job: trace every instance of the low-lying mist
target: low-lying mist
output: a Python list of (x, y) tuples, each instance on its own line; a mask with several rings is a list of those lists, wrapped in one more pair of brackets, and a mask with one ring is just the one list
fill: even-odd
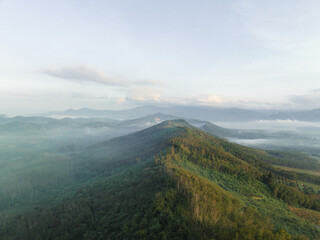
[(242, 137), (227, 137), (231, 141), (240, 144), (255, 147), (269, 149), (286, 149), (307, 152), (316, 155), (320, 155), (320, 122), (306, 122), (294, 120), (259, 120), (261, 121), (239, 122), (217, 122), (216, 124), (226, 128), (238, 129), (241, 131), (252, 131), (258, 133), (264, 133), (265, 136), (253, 138), (246, 138), (244, 134)]

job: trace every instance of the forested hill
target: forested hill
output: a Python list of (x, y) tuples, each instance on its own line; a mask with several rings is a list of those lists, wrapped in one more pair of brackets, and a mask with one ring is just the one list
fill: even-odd
[(92, 146), (85, 150), (91, 157), (92, 155), (96, 158), (106, 158), (106, 155), (109, 159), (124, 160), (136, 160), (136, 158), (141, 158), (146, 159), (151, 156), (165, 149), (168, 145), (173, 137), (180, 136), (186, 132), (187, 128), (194, 128), (183, 120), (176, 120), (172, 121), (166, 121), (154, 126), (132, 134), (111, 139)]
[(134, 134), (113, 139), (90, 147), (79, 154), (85, 161), (80, 162), (86, 167), (99, 170), (100, 175), (89, 184), (83, 186), (71, 197), (49, 207), (42, 207), (19, 216), (11, 226), (3, 226), (1, 233), (5, 239), (213, 239), (319, 239), (320, 212), (320, 201), (316, 193), (300, 188), (297, 183), (302, 177), (305, 182), (318, 182), (320, 177), (305, 174), (294, 174), (274, 168), (270, 164), (298, 161), (287, 156), (272, 156), (265, 151), (244, 147), (210, 135), (203, 131), (191, 126), (182, 120), (165, 122)]

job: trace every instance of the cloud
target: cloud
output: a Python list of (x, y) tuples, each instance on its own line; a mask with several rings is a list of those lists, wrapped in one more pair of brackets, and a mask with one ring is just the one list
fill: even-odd
[(103, 72), (92, 68), (87, 66), (72, 66), (74, 67), (69, 67), (50, 69), (46, 69), (41, 72), (52, 77), (61, 78), (59, 79), (69, 80), (77, 82), (91, 82), (108, 85), (113, 86), (127, 87), (137, 85), (164, 86), (164, 83), (160, 81), (150, 80), (127, 81), (127, 80), (113, 78), (107, 75)]
[(285, 107), (282, 102), (273, 102), (265, 100), (251, 98), (222, 96), (213, 94), (199, 95), (191, 96), (187, 97), (167, 96), (163, 94), (159, 89), (153, 88), (135, 88), (130, 91), (125, 99), (125, 101), (121, 101), (121, 103), (129, 103), (138, 105), (145, 104), (181, 105), (198, 106), (205, 106), (224, 107), (229, 108), (235, 107), (253, 109), (264, 109), (281, 108)]
[(236, 107), (240, 108), (257, 109), (268, 109), (273, 108), (279, 104), (281, 103), (277, 102), (272, 102), (265, 100), (253, 98), (234, 96), (232, 97), (228, 96), (224, 96), (212, 94), (207, 94), (205, 95), (193, 96), (185, 99), (181, 101), (184, 104), (189, 105), (193, 105), (210, 106), (231, 108)]
[(162, 101), (161, 98), (161, 91), (157, 88), (132, 88), (129, 92), (127, 97), (126, 99), (127, 101), (146, 102), (158, 102)]
[(202, 104), (220, 104), (226, 102), (226, 99), (221, 96), (215, 95), (201, 95), (203, 96), (196, 97), (194, 100), (199, 103)]

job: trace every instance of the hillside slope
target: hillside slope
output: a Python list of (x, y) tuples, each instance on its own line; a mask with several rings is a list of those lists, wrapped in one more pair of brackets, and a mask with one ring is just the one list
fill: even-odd
[[(7, 236), (3, 239), (271, 239), (319, 239), (320, 233), (314, 222), (305, 220), (300, 213), (296, 215), (292, 210), (294, 205), (296, 211), (320, 211), (320, 199), (313, 193), (303, 193), (296, 185), (296, 177), (272, 167), (268, 162), (287, 160), (283, 158), (277, 158), (264, 151), (243, 147), (209, 135), (181, 120), (167, 121), (137, 133), (103, 142), (86, 149), (87, 167), (101, 169), (102, 176), (91, 184), (80, 188), (74, 196), (55, 205), (34, 210), (20, 217), (10, 226), (2, 226), (1, 236)], [(104, 169), (109, 169), (108, 174), (103, 175)], [(313, 181), (318, 181), (319, 177), (314, 176)]]

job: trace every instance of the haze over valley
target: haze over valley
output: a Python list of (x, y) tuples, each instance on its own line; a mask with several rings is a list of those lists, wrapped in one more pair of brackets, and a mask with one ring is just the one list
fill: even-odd
[[(168, 107), (146, 106), (120, 111), (81, 109), (76, 110), (72, 109), (66, 111), (45, 113), (39, 115), (57, 118), (62, 118), (66, 117), (73, 118), (96, 118), (101, 120), (106, 117), (112, 118), (118, 121), (122, 121), (122, 126), (131, 125), (132, 129), (139, 130), (158, 123), (165, 120), (184, 119), (194, 126), (207, 130), (211, 128), (205, 125), (211, 123), (227, 129), (223, 129), (219, 130), (213, 129), (213, 134), (223, 137), (231, 141), (250, 146), (268, 149), (287, 149), (305, 151), (309, 153), (318, 155), (320, 130), (320, 109), (291, 112), (293, 111), (275, 110), (251, 110), (235, 108), (224, 108), (196, 106), (174, 106)], [(122, 120), (127, 118), (134, 118), (130, 121), (124, 121)], [(191, 121), (193, 120), (202, 120), (200, 121)]]

